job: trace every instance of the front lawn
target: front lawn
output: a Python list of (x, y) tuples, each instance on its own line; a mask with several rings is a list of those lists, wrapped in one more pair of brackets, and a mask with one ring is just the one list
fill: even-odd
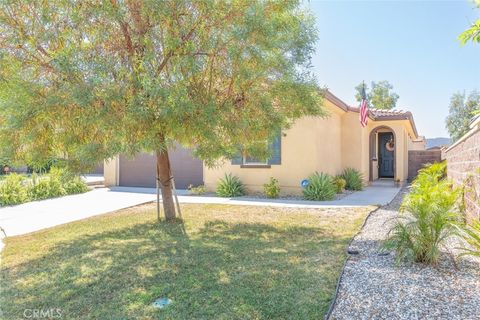
[[(358, 229), (371, 208), (325, 209), (289, 209), (243, 206), (207, 205), (182, 205), (184, 222), (157, 223), (154, 204), (148, 204), (22, 236), (7, 238), (1, 261), (1, 310), (5, 319), (21, 319), (25, 309), (41, 309), (60, 308), (63, 319), (153, 319), (157, 318), (178, 319), (270, 319), (274, 318), (293, 319), (321, 319), (326, 312), (346, 255), (345, 250), (347, 243)], [(155, 309), (150, 305), (158, 297), (169, 297), (174, 303), (162, 310)]]

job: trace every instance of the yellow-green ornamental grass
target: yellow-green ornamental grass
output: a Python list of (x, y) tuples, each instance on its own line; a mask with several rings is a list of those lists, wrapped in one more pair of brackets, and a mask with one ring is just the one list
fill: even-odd
[[(61, 308), (64, 319), (201, 319), (322, 319), (333, 296), (336, 283), (346, 256), (345, 251), (347, 244), (372, 208), (320, 209), (292, 209), (244, 206), (206, 205), (182, 205), (183, 222), (156, 222), (155, 204), (148, 204), (30, 234), (6, 239), (6, 246), (2, 254), (0, 303), (5, 319), (21, 319), (24, 308)], [(162, 310), (155, 309), (150, 305), (159, 296), (173, 299), (173, 304)]]

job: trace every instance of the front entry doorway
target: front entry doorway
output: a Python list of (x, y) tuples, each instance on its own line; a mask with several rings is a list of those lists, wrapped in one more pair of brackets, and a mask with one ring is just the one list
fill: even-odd
[(379, 165), (379, 178), (394, 178), (394, 147), (395, 142), (393, 133), (389, 132), (379, 132), (378, 135)]

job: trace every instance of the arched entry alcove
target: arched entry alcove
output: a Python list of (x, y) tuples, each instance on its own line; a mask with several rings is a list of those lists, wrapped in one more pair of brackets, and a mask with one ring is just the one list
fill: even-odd
[(387, 126), (377, 126), (370, 132), (369, 141), (369, 181), (373, 181), (382, 178), (391, 178), (396, 179), (396, 160), (397, 138), (394, 130)]

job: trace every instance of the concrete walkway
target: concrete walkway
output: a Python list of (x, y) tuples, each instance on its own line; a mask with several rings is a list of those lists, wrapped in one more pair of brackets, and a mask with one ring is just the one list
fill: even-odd
[(4, 229), (7, 236), (11, 236), (23, 234), (66, 223), (125, 208), (154, 200), (155, 196), (148, 194), (124, 192), (115, 192), (105, 188), (98, 188), (83, 194), (65, 196), (60, 198), (51, 199), (31, 202), (14, 206), (0, 208), (0, 226)]
[[(401, 188), (394, 186), (393, 181), (389, 180), (377, 180), (363, 190), (350, 194), (339, 200), (327, 201), (288, 200), (284, 199), (262, 199), (245, 196), (236, 198), (227, 198), (212, 196), (194, 196), (188, 195), (188, 191), (184, 190), (177, 190), (180, 203), (208, 203), (238, 205), (252, 205), (282, 207), (303, 208), (320, 208), (343, 207), (355, 207), (372, 205), (376, 205), (380, 206), (388, 204), (397, 194)], [(132, 193), (156, 194), (156, 189), (152, 188), (116, 187), (111, 187), (112, 191)]]
[[(8, 236), (19, 235), (70, 222), (156, 200), (156, 190), (152, 188), (140, 188), (116, 187), (111, 189), (105, 188), (99, 188), (83, 194), (67, 196), (59, 198), (32, 202), (15, 206), (0, 208), (0, 225), (5, 231)], [(393, 186), (393, 181), (375, 183), (362, 191), (351, 194), (339, 200), (319, 202), (315, 201), (272, 199), (263, 199), (243, 197), (239, 198), (224, 198), (212, 196), (189, 196), (187, 191), (179, 189), (179, 202), (184, 203), (203, 203), (237, 205), (270, 206), (276, 207), (307, 208), (356, 207), (370, 205), (383, 205), (389, 203), (401, 189)]]

